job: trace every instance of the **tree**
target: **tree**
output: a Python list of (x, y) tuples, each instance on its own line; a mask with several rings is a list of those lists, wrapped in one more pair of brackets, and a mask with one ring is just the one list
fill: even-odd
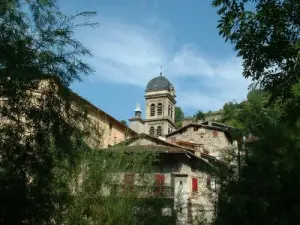
[[(113, 224), (132, 225), (136, 224), (140, 225), (161, 224), (174, 224), (175, 214), (171, 217), (165, 217), (161, 215), (161, 208), (168, 206), (173, 206), (174, 203), (168, 199), (153, 195), (153, 177), (151, 176), (155, 171), (153, 165), (157, 165), (160, 155), (151, 151), (147, 150), (140, 146), (137, 151), (129, 151), (122, 147), (117, 147), (117, 150), (108, 152), (107, 150), (96, 149), (86, 153), (82, 165), (81, 173), (85, 173), (81, 180), (73, 181), (72, 185), (76, 192), (76, 198), (70, 208), (62, 219), (59, 224)], [(128, 186), (124, 186), (124, 174), (131, 175), (140, 186), (128, 184)]]
[(119, 121), (124, 125), (127, 126), (127, 122), (124, 120)]
[(200, 110), (194, 115), (194, 118), (196, 121), (201, 120), (203, 120), (204, 122), (205, 118), (205, 114)]
[(175, 109), (175, 123), (183, 120), (184, 118), (184, 114), (182, 110), (179, 106), (176, 106)]
[(95, 25), (88, 22), (78, 23), (81, 16), (89, 17), (95, 14), (91, 12), (84, 12), (71, 16), (63, 15), (54, 0), (39, 1), (41, 0), (21, 1), (0, 1), (0, 76), (1, 116), (0, 139), (0, 193), (1, 203), (0, 224), (48, 224), (62, 216), (71, 203), (73, 198), (70, 192), (69, 182), (80, 158), (80, 153), (88, 149), (83, 140), (89, 129), (81, 129), (78, 125), (87, 125), (85, 113), (82, 107), (74, 101), (69, 88), (70, 83), (84, 75), (91, 73), (92, 69), (81, 58), (90, 55), (90, 51), (73, 38), (75, 28), (79, 26), (86, 26)]
[[(221, 17), (218, 26), (221, 35), (227, 40), (232, 42), (236, 51), (243, 61), (243, 74), (246, 78), (250, 78), (254, 81), (253, 85), (259, 85), (260, 88), (264, 89), (270, 93), (272, 102), (277, 101), (284, 103), (289, 99), (293, 102), (299, 101), (299, 97), (292, 91), (299, 82), (300, 70), (300, 40), (299, 36), (300, 24), (299, 16), (300, 8), (300, 2), (297, 0), (285, 0), (281, 1), (277, 0), (260, 0), (256, 1), (248, 0), (241, 0), (237, 1), (233, 0), (213, 0), (212, 5), (217, 8), (217, 12)], [(299, 110), (299, 105), (294, 105), (292, 111), (287, 105), (287, 113), (292, 113), (289, 117), (293, 121), (298, 120), (299, 114), (294, 112)]]
[[(223, 113), (222, 118), (219, 119), (218, 122), (226, 124), (234, 127), (240, 130), (245, 132), (251, 124), (252, 122), (252, 117), (257, 114), (257, 112), (262, 110), (264, 109), (266, 110), (273, 109), (274, 105), (272, 106), (266, 107), (266, 103), (267, 103), (270, 96), (267, 92), (259, 90), (253, 90), (249, 92), (247, 96), (247, 100), (244, 101), (240, 103), (229, 102), (224, 104), (223, 109)], [(277, 105), (276, 107), (278, 111), (279, 110)]]
[(250, 116), (247, 120), (247, 130), (251, 135), (245, 143), (245, 147), (241, 149), (239, 154), (232, 154), (231, 161), (227, 162), (228, 170), (224, 170), (220, 171), (221, 188), (219, 193), (218, 212), (214, 225), (237, 225), (272, 224), (277, 225), (281, 224), (290, 225), (299, 223), (300, 219), (299, 215), (300, 211), (299, 199), (300, 177), (298, 173), (300, 159), (299, 128), (293, 129), (285, 124), (277, 122), (281, 113), (275, 105), (271, 108), (260, 107), (261, 103), (252, 98), (257, 96), (247, 96), (252, 100), (253, 104), (248, 102), (241, 115)]
[(175, 108), (175, 120), (176, 128), (180, 128), (182, 125), (182, 121), (184, 118), (184, 114), (181, 108), (177, 106)]

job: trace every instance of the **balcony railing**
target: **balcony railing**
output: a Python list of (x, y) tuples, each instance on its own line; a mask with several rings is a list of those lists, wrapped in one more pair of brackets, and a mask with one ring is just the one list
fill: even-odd
[(120, 185), (114, 185), (112, 188), (113, 191), (117, 194), (122, 194), (126, 193), (131, 194), (138, 197), (148, 197), (167, 198), (173, 198), (174, 196), (174, 187), (170, 186), (145, 186), (137, 185), (133, 186), (127, 185), (128, 186)]

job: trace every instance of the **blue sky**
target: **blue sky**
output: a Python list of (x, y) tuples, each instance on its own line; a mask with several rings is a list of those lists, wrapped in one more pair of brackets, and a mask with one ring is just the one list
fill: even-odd
[(220, 109), (226, 101), (240, 101), (245, 99), (249, 82), (242, 77), (242, 71), (241, 60), (237, 58), (231, 43), (225, 43), (223, 38), (218, 35), (217, 24), (218, 17), (209, 0), (151, 0), (78, 0), (74, 1), (68, 0), (61, 0), (60, 4), (63, 11), (67, 13), (73, 13), (77, 11), (92, 10), (97, 11), (98, 15), (92, 19), (101, 25), (96, 29), (86, 28), (76, 31), (76, 37), (92, 51), (93, 57), (87, 59), (96, 72), (83, 80), (83, 82), (76, 82), (71, 87), (74, 91), (85, 98), (98, 107), (120, 120), (132, 117), (136, 102), (140, 102), (143, 112), (145, 105), (144, 97), (146, 84), (152, 78), (159, 75), (161, 64), (163, 68), (163, 73), (175, 87), (177, 95), (177, 105), (181, 107), (186, 115), (192, 115), (199, 110), (205, 111)]

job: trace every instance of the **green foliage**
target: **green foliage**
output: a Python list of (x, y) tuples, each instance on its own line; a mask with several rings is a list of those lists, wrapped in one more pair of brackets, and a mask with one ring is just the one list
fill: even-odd
[[(70, 193), (68, 182), (74, 172), (80, 157), (79, 153), (88, 149), (83, 140), (90, 128), (79, 129), (78, 124), (88, 124), (84, 113), (79, 106), (75, 111), (70, 103), (75, 101), (68, 87), (72, 81), (79, 80), (81, 75), (89, 74), (93, 70), (80, 59), (91, 54), (84, 46), (73, 38), (74, 30), (79, 25), (94, 25), (85, 22), (81, 24), (74, 23), (82, 16), (90, 16), (94, 14), (87, 12), (71, 16), (65, 16), (59, 10), (55, 2), (50, 0), (43, 1), (32, 0), (30, 1), (1, 1), (0, 8), (0, 87), (1, 104), (0, 113), (1, 117), (0, 138), (0, 156), (1, 160), (0, 169), (0, 224), (49, 224), (60, 216), (72, 202), (73, 197)], [(58, 211), (62, 213), (57, 216)]]
[(194, 120), (198, 121), (199, 120), (203, 120), (204, 122), (205, 118), (205, 114), (200, 110), (193, 116), (194, 118)]
[(175, 108), (175, 125), (176, 129), (180, 128), (182, 125), (182, 121), (184, 118), (184, 114), (181, 108), (177, 106)]
[[(158, 154), (143, 151), (135, 152), (125, 152), (118, 149), (117, 151), (97, 150), (86, 153), (79, 175), (79, 179), (75, 179), (72, 185), (75, 191), (75, 200), (60, 224), (94, 224), (113, 225), (118, 224), (127, 225), (142, 224), (140, 225), (153, 224), (174, 224), (175, 215), (167, 217), (161, 217), (161, 208), (168, 206), (172, 208), (174, 201), (162, 198), (156, 198), (152, 196), (154, 183), (153, 174), (153, 166), (157, 161)], [(134, 174), (134, 180), (140, 185), (124, 187), (123, 172), (129, 174)], [(80, 173), (85, 175), (80, 177)]]
[(127, 122), (124, 120), (119, 121), (124, 125), (127, 126)]
[(251, 127), (255, 126), (256, 121), (256, 117), (262, 113), (267, 113), (272, 115), (274, 119), (279, 119), (281, 111), (279, 106), (275, 104), (271, 105), (268, 105), (270, 95), (266, 92), (259, 90), (251, 90), (247, 96), (247, 100), (240, 103), (236, 103), (230, 102), (225, 104), (223, 108), (223, 117), (217, 121), (226, 124), (232, 126), (244, 132), (244, 133), (248, 133)]
[(184, 118), (184, 114), (181, 108), (177, 106), (175, 108), (175, 123), (183, 120)]
[(252, 122), (248, 127), (254, 139), (249, 139), (246, 143), (245, 149), (240, 151), (239, 154), (233, 155), (229, 168), (228, 173), (222, 172), (220, 177), (221, 179), (221, 188), (219, 196), (218, 213), (215, 223), (217, 225), (230, 225), (279, 224), (291, 225), (300, 223), (299, 215), (300, 211), (299, 200), (300, 177), (298, 172), (300, 159), (299, 132), (299, 127), (295, 130), (283, 123), (278, 123), (278, 113), (274, 113), (274, 110), (260, 110), (251, 117)]
[[(293, 102), (299, 100), (293, 93), (293, 89), (299, 82), (300, 68), (299, 45), (300, 41), (299, 36), (300, 24), (299, 20), (300, 4), (299, 0), (285, 0), (281, 1), (275, 0), (266, 1), (262, 0), (255, 1), (249, 0), (241, 1), (229, 0), (214, 0), (212, 4), (217, 8), (217, 12), (221, 16), (218, 27), (221, 35), (227, 40), (230, 40), (238, 54), (243, 59), (243, 74), (246, 78), (250, 78), (254, 81), (254, 85), (258, 85), (262, 88), (269, 92), (271, 96), (270, 100), (277, 100), (284, 104), (289, 98)], [(291, 111), (288, 106), (285, 114), (292, 113), (289, 119), (295, 121), (299, 118), (299, 114), (295, 113), (297, 104)]]

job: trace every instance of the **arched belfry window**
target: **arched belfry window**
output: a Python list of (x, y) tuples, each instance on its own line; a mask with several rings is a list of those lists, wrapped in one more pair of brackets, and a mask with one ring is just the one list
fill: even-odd
[(150, 116), (155, 116), (155, 104), (151, 104), (150, 109)]
[(157, 115), (162, 115), (163, 108), (162, 103), (158, 103), (157, 110)]
[(149, 134), (154, 136), (154, 133), (155, 131), (153, 126), (151, 126), (149, 130)]
[(162, 136), (162, 128), (163, 127), (159, 126), (157, 128), (157, 136)]

